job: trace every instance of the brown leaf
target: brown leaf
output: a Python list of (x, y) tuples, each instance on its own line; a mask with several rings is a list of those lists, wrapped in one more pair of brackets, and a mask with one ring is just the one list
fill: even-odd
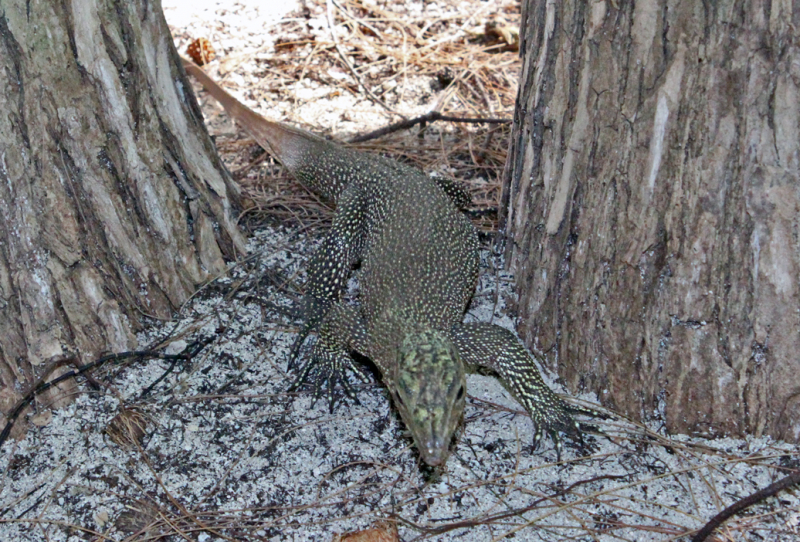
[(333, 542), (400, 542), (396, 524), (391, 521), (385, 520), (374, 523), (372, 527), (364, 530), (338, 535), (334, 537)]

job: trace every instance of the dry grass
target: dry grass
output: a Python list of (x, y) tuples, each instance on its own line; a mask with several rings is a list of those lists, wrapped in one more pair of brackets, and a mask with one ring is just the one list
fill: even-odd
[[(258, 84), (242, 90), (256, 101), (269, 100), (272, 94), (292, 100), (286, 86), (301, 87), (306, 83), (324, 86), (328, 91), (307, 101), (294, 98), (294, 110), (315, 106), (313, 101), (345, 94), (379, 105), (386, 124), (415, 115), (399, 113), (410, 98), (428, 97), (426, 108), (457, 117), (512, 119), (520, 61), (513, 39), (520, 8), (513, 2), (503, 3), (503, 9), (491, 15), (491, 24), (477, 26), (478, 12), (438, 19), (425, 16), (410, 16), (401, 2), (381, 8), (352, 0), (315, 5), (336, 28), (309, 28), (312, 13), (308, 9), (272, 31), (277, 34), (275, 54), (266, 61), (257, 54), (231, 54), (210, 67), (223, 75), (244, 65), (252, 66)], [(439, 122), (386, 136), (354, 147), (414, 164), (426, 171), (445, 172), (464, 183), (474, 199), (470, 212), (480, 230), (494, 231), (501, 189), (501, 175), (506, 159), (510, 124), (470, 124)], [(217, 148), (245, 193), (247, 223), (258, 223), (269, 218), (310, 223), (330, 220), (331, 210), (277, 167), (256, 144), (241, 134), (217, 137)], [(324, 131), (326, 127), (314, 126), (313, 131)]]

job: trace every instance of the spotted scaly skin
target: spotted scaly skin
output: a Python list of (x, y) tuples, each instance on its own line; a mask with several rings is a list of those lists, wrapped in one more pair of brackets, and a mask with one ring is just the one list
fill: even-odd
[[(579, 437), (579, 427), (571, 415), (576, 412), (545, 385), (530, 355), (508, 330), (489, 324), (462, 324), (463, 316), (476, 285), (478, 273), (478, 239), (474, 227), (456, 207), (469, 197), (449, 180), (432, 179), (420, 171), (384, 158), (350, 150), (307, 132), (263, 119), (230, 96), (194, 65), (185, 60), (187, 69), (264, 148), (271, 151), (297, 179), (338, 206), (331, 229), (309, 265), (304, 305), (306, 320), (289, 357), (292, 365), (307, 334), (317, 326), (319, 335), (309, 362), (302, 369), (292, 388), (311, 380), (316, 386), (315, 398), (326, 390), (333, 406), (334, 391), (338, 384), (353, 398), (347, 375), (350, 370), (360, 375), (349, 352), (355, 351), (373, 359), (424, 461), (432, 467), (445, 464), (452, 438), (462, 418), (465, 402), (465, 366), (485, 366), (497, 372), (531, 414), (536, 427), (534, 443), (538, 444), (544, 431), (552, 436), (560, 451), (559, 431)], [(339, 302), (353, 265), (360, 262), (358, 307)]]

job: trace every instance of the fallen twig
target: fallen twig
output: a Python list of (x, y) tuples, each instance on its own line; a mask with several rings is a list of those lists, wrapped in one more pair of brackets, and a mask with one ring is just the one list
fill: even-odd
[(98, 368), (109, 362), (117, 363), (129, 359), (138, 358), (142, 359), (189, 360), (195, 356), (216, 337), (210, 336), (189, 344), (180, 354), (171, 355), (153, 351), (131, 351), (106, 355), (92, 362), (79, 366), (75, 370), (64, 374), (50, 381), (44, 382), (45, 377), (56, 368), (66, 363), (73, 362), (77, 359), (73, 356), (58, 356), (52, 360), (48, 370), (22, 399), (15, 406), (7, 416), (7, 423), (0, 436), (0, 449), (8, 437), (17, 419), (21, 413), (33, 400), (38, 395), (64, 381), (82, 375), (88, 371)]
[(513, 121), (509, 119), (491, 118), (473, 118), (444, 115), (437, 111), (432, 111), (423, 115), (414, 118), (401, 121), (373, 131), (366, 134), (360, 135), (348, 140), (348, 143), (358, 143), (368, 141), (391, 133), (410, 128), (418, 124), (423, 124), (428, 122), (441, 121), (480, 124), (509, 124)]
[(800, 484), (800, 470), (796, 470), (787, 476), (752, 494), (739, 500), (723, 510), (706, 523), (693, 537), (692, 542), (702, 542), (729, 518), (766, 499), (775, 495), (781, 491), (795, 485)]

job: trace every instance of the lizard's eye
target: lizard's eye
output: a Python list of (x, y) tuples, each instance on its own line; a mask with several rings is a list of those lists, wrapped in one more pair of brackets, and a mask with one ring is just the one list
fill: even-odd
[(457, 393), (456, 400), (460, 400), (463, 398), (465, 391), (463, 384), (459, 389)]

